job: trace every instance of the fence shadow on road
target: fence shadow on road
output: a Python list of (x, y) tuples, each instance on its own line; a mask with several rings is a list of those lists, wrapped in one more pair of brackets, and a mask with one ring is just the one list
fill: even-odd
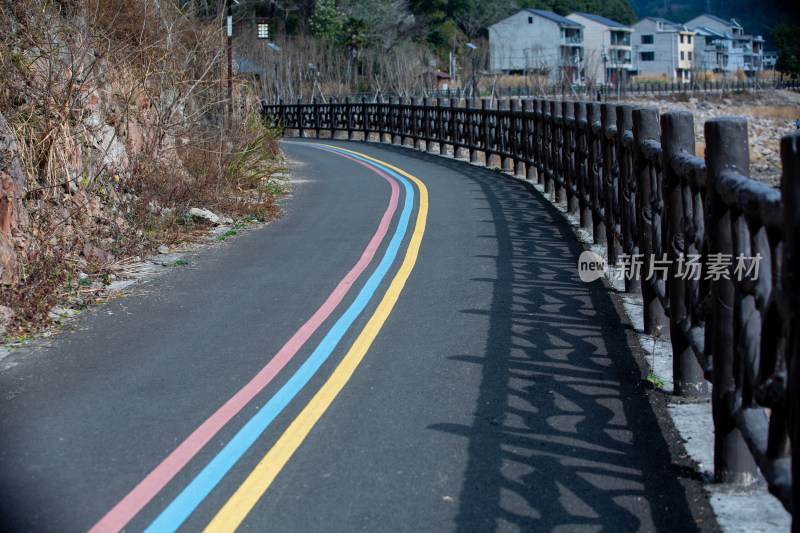
[[(444, 422), (430, 428), (469, 438), (469, 460), (459, 504), (458, 530), (463, 532), (498, 530), (547, 531), (690, 531), (699, 529), (687, 502), (685, 482), (694, 475), (687, 467), (674, 464), (642, 384), (641, 371), (627, 343), (633, 332), (629, 322), (621, 317), (603, 283), (583, 284), (577, 276), (577, 258), (582, 250), (571, 229), (552, 205), (531, 191), (533, 186), (492, 171), (395, 147), (385, 148), (458, 170), (481, 187), (491, 205), (485, 234), (474, 238), (498, 238), (500, 250), (496, 260), (497, 279), (474, 279), (475, 284), (494, 283), (489, 335), (484, 357), (453, 354), (452, 358), (483, 366), (482, 384), (471, 427)], [(461, 312), (487, 314), (486, 310), (465, 309)]]

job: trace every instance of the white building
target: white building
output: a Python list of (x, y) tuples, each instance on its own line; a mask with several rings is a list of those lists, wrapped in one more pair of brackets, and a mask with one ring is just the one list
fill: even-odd
[(694, 33), (682, 25), (658, 17), (645, 17), (634, 25), (635, 35), (633, 45), (635, 67), (639, 74), (665, 74), (674, 81), (691, 82), (691, 71), (694, 58)]
[(632, 43), (631, 39), (634, 29), (599, 15), (575, 12), (566, 17), (584, 26), (584, 36), (583, 40), (584, 54), (584, 73), (586, 82), (609, 84), (618, 82), (627, 83), (630, 73), (633, 69), (632, 54)]
[(696, 68), (703, 70), (711, 70), (715, 72), (730, 73), (741, 70), (749, 77), (756, 76), (763, 68), (764, 59), (763, 54), (764, 39), (760, 36), (746, 35), (741, 25), (733, 19), (728, 21), (712, 15), (705, 14), (694, 18), (686, 23), (687, 27), (693, 29), (697, 35), (695, 42)]
[(526, 73), (531, 72), (548, 76), (552, 82), (580, 83), (583, 66), (583, 25), (577, 22), (548, 11), (533, 9), (525, 9), (489, 27), (490, 59), (490, 69), (497, 71)]

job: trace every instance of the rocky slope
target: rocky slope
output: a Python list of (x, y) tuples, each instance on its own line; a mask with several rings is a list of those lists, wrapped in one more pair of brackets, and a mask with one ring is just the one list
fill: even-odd
[(660, 99), (632, 98), (628, 102), (636, 105), (658, 107), (661, 113), (674, 110), (690, 111), (695, 117), (695, 128), (698, 156), (703, 154), (705, 143), (703, 128), (706, 120), (727, 116), (740, 116), (747, 119), (750, 151), (751, 177), (775, 187), (780, 185), (781, 168), (780, 157), (780, 137), (796, 131), (795, 120), (800, 118), (800, 94), (795, 92), (766, 90), (755, 96), (749, 94), (733, 95), (729, 98), (722, 98), (718, 95), (698, 96), (694, 98), (679, 97)]

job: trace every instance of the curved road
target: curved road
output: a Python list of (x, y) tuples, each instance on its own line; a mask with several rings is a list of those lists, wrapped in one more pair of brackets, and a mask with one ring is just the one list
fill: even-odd
[(191, 257), (189, 267), (176, 268), (82, 318), (73, 334), (6, 360), (0, 378), (0, 531), (357, 531), (684, 531), (716, 529), (701, 487), (677, 455), (681, 448), (665, 441), (630, 347), (634, 332), (601, 282), (581, 284), (575, 268), (580, 249), (570, 228), (528, 184), (482, 168), (397, 147), (341, 141), (299, 139), (284, 143), (284, 151), (298, 163), (293, 196), (281, 220)]

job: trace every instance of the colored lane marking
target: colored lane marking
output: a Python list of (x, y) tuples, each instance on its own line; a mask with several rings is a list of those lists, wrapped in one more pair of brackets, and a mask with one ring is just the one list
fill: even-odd
[(399, 186), (397, 181), (384, 172), (358, 159), (342, 154), (340, 155), (369, 168), (388, 181), (391, 187), (391, 195), (389, 204), (374, 235), (357, 263), (345, 276), (314, 315), (299, 329), (258, 374), (194, 431), (129, 493), (90, 529), (88, 533), (114, 532), (119, 531), (154, 498), (157, 493), (212, 439), (214, 435), (260, 392), (265, 388), (280, 371), (295, 355), (308, 339), (331, 314), (372, 260), (388, 231), (399, 202)]
[(232, 532), (236, 530), (268, 488), (351, 377), (362, 360), (391, 312), (415, 264), (425, 228), (428, 206), (427, 189), (417, 178), (385, 163), (381, 163), (412, 179), (418, 186), (420, 193), (420, 206), (416, 225), (403, 263), (375, 312), (348, 352), (327, 381), (251, 473), (205, 529), (204, 533)]
[[(146, 533), (174, 532), (188, 517), (289, 403), (311, 379), (333, 351), (341, 339), (369, 302), (394, 261), (405, 236), (414, 202), (414, 190), (408, 181), (392, 171), (387, 172), (400, 180), (406, 191), (405, 203), (396, 229), (382, 260), (359, 293), (355, 300), (328, 332), (314, 351), (295, 373), (237, 433), (228, 443), (161, 513), (146, 529)], [(308, 145), (339, 152), (333, 147), (324, 147), (308, 143)], [(354, 157), (364, 160), (360, 156), (348, 151)]]

